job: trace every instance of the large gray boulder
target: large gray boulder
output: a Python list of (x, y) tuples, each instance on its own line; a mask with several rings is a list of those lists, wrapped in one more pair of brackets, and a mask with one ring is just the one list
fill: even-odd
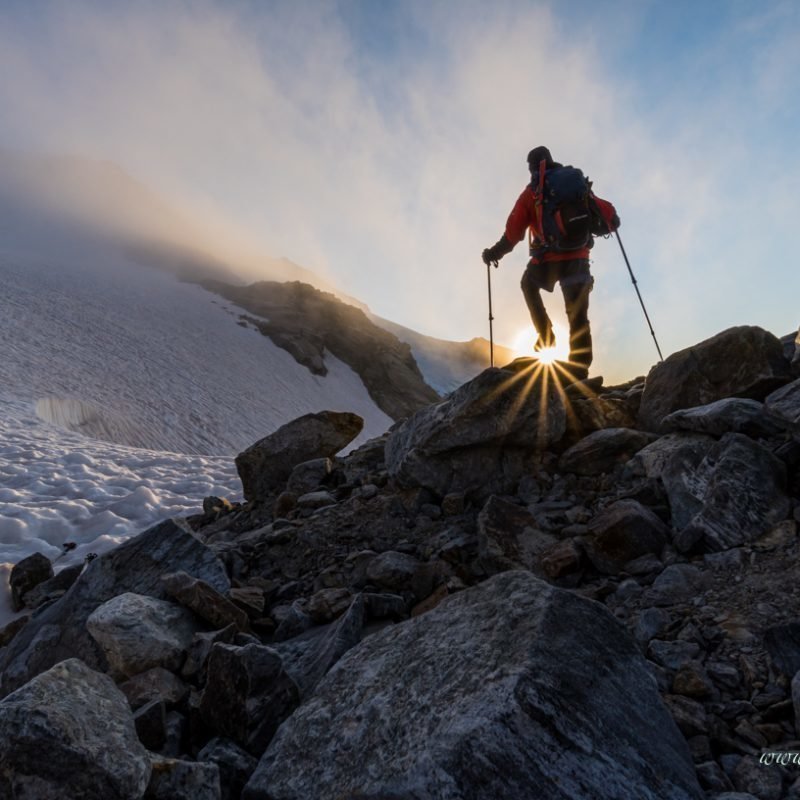
[(638, 416), (639, 422), (643, 428), (657, 432), (664, 432), (663, 420), (670, 412), (702, 405), (727, 397), (741, 397), (762, 400), (771, 391), (786, 383), (790, 378), (789, 365), (783, 354), (783, 348), (779, 339), (761, 328), (752, 326), (742, 326), (726, 330), (707, 340), (672, 355), (652, 368), (647, 378)]
[(684, 552), (699, 546), (712, 551), (721, 551), (754, 541), (787, 516), (791, 503), (786, 493), (786, 477), (784, 464), (765, 448), (742, 434), (729, 433), (708, 448), (690, 445), (674, 452), (661, 475), (670, 503), (675, 545)]
[(221, 593), (227, 592), (231, 586), (224, 567), (214, 553), (195, 537), (169, 520), (151, 528), (91, 562), (65, 595), (31, 619), (0, 655), (0, 694), (4, 695), (24, 684), (34, 676), (66, 658), (78, 657), (91, 667), (104, 671), (108, 665), (103, 653), (86, 628), (86, 620), (97, 607), (111, 598), (128, 591), (163, 599), (168, 598), (161, 577), (165, 573), (182, 570), (205, 581)]
[(0, 797), (26, 800), (141, 800), (147, 786), (151, 768), (147, 752), (138, 740), (131, 711), (125, 698), (110, 678), (94, 671), (77, 659), (70, 659), (61, 662), (0, 701)]
[(86, 625), (89, 632), (102, 649), (109, 665), (110, 672), (117, 678), (128, 678), (156, 667), (162, 667), (171, 671), (179, 670), (195, 633), (199, 630), (198, 620), (190, 611), (173, 603), (127, 591), (103, 603), (88, 617)]
[(457, 389), (442, 402), (424, 408), (394, 428), (386, 443), (386, 462), (389, 473), (403, 487), (425, 487), (443, 496), (452, 492), (477, 491), (485, 496), (509, 491), (530, 468), (531, 454), (558, 441), (566, 430), (566, 414), (562, 389), (557, 388), (553, 380), (545, 380), (540, 372), (491, 368)]
[(704, 797), (696, 781), (689, 748), (662, 704), (643, 657), (622, 627), (602, 605), (546, 584), (527, 572), (509, 571), (447, 599), (426, 614), (373, 634), (347, 653), (319, 684), (314, 694), (283, 724), (245, 789), (244, 800), (290, 800), (343, 797), (456, 800), (564, 800), (589, 797), (600, 800), (698, 799)]
[(347, 412), (323, 411), (302, 416), (282, 426), (278, 430), (258, 441), (238, 455), (235, 460), (245, 499), (249, 501), (258, 502), (277, 495), (283, 488), (296, 466), (312, 459), (331, 458), (356, 438), (363, 428), (364, 420), (356, 414)]

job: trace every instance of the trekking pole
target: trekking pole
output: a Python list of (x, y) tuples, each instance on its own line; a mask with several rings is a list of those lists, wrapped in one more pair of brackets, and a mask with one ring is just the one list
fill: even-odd
[[(487, 277), (488, 289), (489, 311), (490, 346), (490, 366), (493, 367), (493, 328), (492, 323), (494, 318), (492, 312), (491, 278), (490, 268), (491, 264), (487, 262)], [(496, 269), (498, 266), (498, 261), (491, 262)]]
[(625, 250), (620, 237), (618, 231), (614, 231), (620, 247), (632, 281), (649, 327), (652, 336), (659, 355), (660, 361), (663, 361), (663, 357), (651, 322), (638, 288), (637, 281), (633, 273)]

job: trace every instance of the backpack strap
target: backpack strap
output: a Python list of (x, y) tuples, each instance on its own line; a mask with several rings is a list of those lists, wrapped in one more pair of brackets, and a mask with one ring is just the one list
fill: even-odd
[[(538, 186), (534, 188), (536, 221), (537, 221), (538, 228), (542, 235), (542, 245), (544, 245), (544, 240), (543, 235), (544, 231), (543, 226), (543, 204), (544, 186), (546, 167), (546, 160), (542, 159), (539, 163), (538, 178)], [(531, 236), (530, 242), (531, 250), (533, 241)]]

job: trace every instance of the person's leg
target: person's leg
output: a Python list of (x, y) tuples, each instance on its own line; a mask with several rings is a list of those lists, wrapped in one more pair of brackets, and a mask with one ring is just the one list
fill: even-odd
[(534, 265), (529, 263), (522, 277), (521, 286), (532, 321), (539, 337), (536, 344), (535, 349), (540, 349), (553, 346), (554, 342), (552, 323), (548, 315), (541, 297), (542, 287), (552, 292), (553, 284), (547, 289), (547, 265)]
[(564, 278), (561, 283), (570, 330), (570, 362), (587, 371), (593, 359), (591, 330), (588, 317), (589, 297), (594, 281), (589, 273), (587, 264), (585, 269), (573, 271), (571, 275)]

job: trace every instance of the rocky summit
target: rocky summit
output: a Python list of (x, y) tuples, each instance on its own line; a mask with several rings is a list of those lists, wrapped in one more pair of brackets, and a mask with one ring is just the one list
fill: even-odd
[(12, 798), (107, 798), (200, 800), (434, 800), (800, 800), (800, 334), (779, 338), (758, 328), (739, 326), (671, 356), (645, 376), (611, 388), (598, 379), (571, 384), (521, 362), (487, 370), (445, 397), (409, 411), (385, 434), (340, 457), (361, 426), (356, 415), (325, 412), (292, 421), (238, 456), (245, 502), (210, 496), (195, 515), (164, 521), (78, 570), (55, 574), (43, 555), (24, 560), (11, 573), (15, 607), (28, 611), (0, 634), (0, 796)]

